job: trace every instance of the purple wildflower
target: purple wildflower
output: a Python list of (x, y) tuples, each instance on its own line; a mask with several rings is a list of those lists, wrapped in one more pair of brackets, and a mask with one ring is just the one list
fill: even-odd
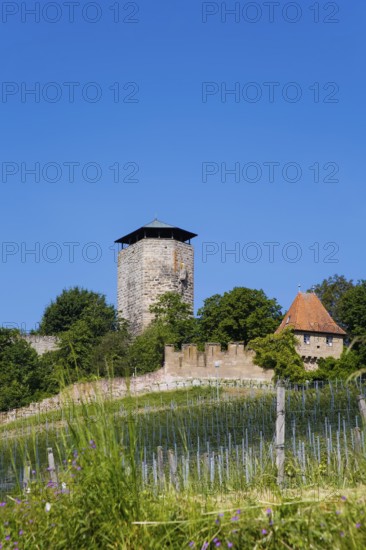
[(21, 537), (24, 533), (24, 531), (22, 530), (21, 531), (20, 529), (19, 534)]
[(231, 521), (237, 521), (240, 519), (236, 516), (233, 516), (231, 519)]
[(341, 537), (344, 537), (345, 535), (344, 531), (341, 531), (340, 534)]
[(195, 546), (195, 542), (193, 541), (191, 541), (188, 546), (192, 548), (193, 547)]
[(89, 443), (91, 448), (94, 449), (96, 448), (96, 445), (94, 440), (90, 440)]
[(227, 544), (228, 548), (232, 548), (233, 547), (233, 543), (232, 542), (228, 542)]
[(216, 547), (220, 547), (221, 546), (221, 542), (219, 541), (218, 540), (215, 544)]
[(0, 502), (0, 507), (2, 507), (6, 506), (6, 502)]
[(356, 526), (355, 526), (357, 529), (361, 527), (361, 523), (356, 523)]
[(36, 474), (36, 470), (32, 470), (33, 471), (31, 472), (34, 476)]
[(344, 501), (348, 500), (347, 499), (346, 496), (341, 496), (341, 500)]
[(266, 529), (262, 529), (261, 533), (263, 534), (261, 535), (267, 535), (267, 530)]
[(201, 550), (207, 550), (207, 549), (209, 545), (210, 544), (206, 541), (205, 541), (202, 546)]
[(8, 536), (5, 536), (5, 540), (8, 540), (6, 541), (10, 540), (11, 536), (10, 538), (10, 535), (6, 535)]
[(266, 511), (267, 516), (268, 515), (271, 515), (272, 513), (271, 507), (270, 509), (269, 507)]
[(237, 515), (240, 515), (241, 513), (241, 509), (238, 509), (236, 512)]

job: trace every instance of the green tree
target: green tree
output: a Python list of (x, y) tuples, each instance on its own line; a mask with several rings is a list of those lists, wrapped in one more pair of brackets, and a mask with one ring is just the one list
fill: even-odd
[(246, 344), (252, 339), (273, 333), (282, 319), (281, 308), (275, 299), (269, 299), (263, 291), (241, 287), (237, 287), (232, 290), (221, 295), (217, 294), (205, 300), (203, 306), (198, 312), (199, 333), (201, 342), (219, 342), (225, 346), (231, 341), (242, 341)]
[(156, 303), (150, 306), (150, 311), (154, 316), (153, 324), (158, 324), (166, 328), (171, 340), (169, 343), (174, 344), (179, 348), (184, 343), (196, 341), (197, 335), (197, 320), (194, 318), (191, 306), (183, 301), (180, 294), (173, 292), (166, 292), (157, 299)]
[(133, 341), (129, 349), (128, 356), (128, 363), (130, 371), (130, 375), (135, 374), (140, 375), (160, 369), (164, 363), (164, 353), (165, 345), (169, 343), (174, 343), (175, 333), (168, 327), (160, 323), (151, 323), (144, 331), (141, 335), (137, 336)]
[(298, 341), (292, 329), (288, 329), (276, 334), (270, 334), (262, 338), (256, 338), (249, 343), (248, 347), (256, 352), (254, 359), (254, 363), (259, 366), (266, 369), (274, 369), (276, 380), (288, 380), (292, 382), (303, 382), (312, 375), (305, 370), (301, 357), (296, 350), (298, 345)]
[(84, 319), (80, 319), (74, 322), (70, 328), (59, 335), (59, 349), (55, 352), (57, 360), (66, 372), (66, 378), (69, 383), (74, 381), (78, 378), (90, 374), (92, 369), (91, 364), (91, 357), (93, 348), (96, 343), (95, 337), (88, 323)]
[(38, 332), (43, 335), (57, 335), (67, 331), (78, 321), (84, 321), (93, 335), (97, 337), (101, 336), (117, 327), (117, 317), (115, 307), (107, 304), (106, 299), (104, 295), (83, 289), (75, 286), (74, 288), (66, 289), (46, 308), (41, 321)]
[(313, 372), (313, 378), (320, 380), (329, 380), (342, 379), (346, 380), (351, 374), (359, 370), (362, 366), (360, 355), (355, 350), (344, 349), (340, 358), (336, 359), (332, 357), (324, 358), (320, 358), (318, 361), (318, 369)]
[(160, 296), (155, 303), (150, 306), (150, 312), (154, 314), (154, 319), (141, 335), (137, 336), (133, 341), (128, 352), (130, 371), (133, 373), (141, 374), (159, 369), (164, 365), (164, 350), (166, 344), (172, 344), (179, 348), (185, 342), (194, 341), (197, 333), (197, 321), (193, 318), (191, 307), (183, 301), (179, 294), (172, 292), (167, 292)]
[(34, 349), (21, 337), (19, 331), (11, 329), (0, 328), (0, 410), (6, 410), (23, 406), (38, 398), (45, 396), (44, 387), (44, 377), (45, 373), (38, 356)]
[(354, 287), (353, 280), (348, 280), (342, 275), (335, 275), (323, 280), (320, 284), (315, 285), (313, 288), (308, 290), (307, 292), (314, 291), (326, 309), (337, 323), (344, 326), (344, 324), (339, 309), (340, 300), (348, 291)]
[(345, 292), (342, 296), (338, 304), (338, 312), (341, 322), (346, 328), (346, 330), (350, 338), (358, 337), (362, 337), (366, 335), (366, 280), (361, 280)]
[(117, 376), (124, 376), (128, 373), (129, 361), (129, 347), (131, 342), (131, 338), (128, 330), (127, 323), (123, 323), (117, 331), (112, 331), (105, 334), (100, 340), (93, 350), (91, 356), (91, 371), (100, 376), (106, 376), (110, 377)]
[(362, 368), (366, 366), (366, 280), (360, 280), (341, 297), (338, 306), (338, 312), (341, 322), (347, 333), (352, 349), (358, 353), (361, 365), (359, 366)]

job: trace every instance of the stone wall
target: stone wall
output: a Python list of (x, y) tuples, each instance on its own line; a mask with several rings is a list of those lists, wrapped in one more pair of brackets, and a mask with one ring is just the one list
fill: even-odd
[[(295, 334), (299, 342), (299, 346), (297, 348), (297, 352), (303, 359), (305, 368), (308, 370), (315, 370), (317, 367), (317, 360), (320, 358), (333, 357), (337, 359), (340, 357), (343, 350), (343, 336), (331, 335), (319, 333), (295, 332)], [(305, 343), (304, 336), (308, 337), (309, 343)], [(331, 346), (327, 339), (332, 336)]]
[(181, 381), (167, 375), (163, 368), (158, 371), (130, 379), (128, 384), (124, 378), (105, 379), (94, 382), (77, 383), (67, 388), (60, 394), (45, 399), (39, 402), (33, 403), (28, 406), (6, 412), (0, 412), (0, 424), (5, 424), (21, 418), (27, 418), (38, 414), (42, 414), (76, 404), (91, 402), (101, 399), (115, 399), (122, 398), (129, 394), (140, 394), (178, 389), (186, 386), (186, 381)]
[(193, 312), (194, 280), (194, 253), (192, 245), (171, 239), (160, 239), (146, 238), (120, 251), (118, 258), (118, 310), (120, 315), (129, 321), (133, 333), (138, 334), (150, 323), (152, 316), (149, 311), (149, 306), (154, 303), (161, 294), (170, 291), (178, 292), (186, 303), (190, 304)]
[(23, 338), (25, 340), (30, 344), (33, 349), (35, 349), (38, 355), (42, 355), (47, 352), (51, 351), (55, 351), (58, 347), (58, 338), (54, 336), (27, 335), (24, 335)]
[[(61, 410), (74, 404), (93, 402), (101, 400), (124, 398), (127, 395), (145, 394), (148, 393), (182, 389), (187, 389), (193, 387), (199, 387), (209, 383), (211, 381), (193, 377), (189, 379), (171, 376), (166, 373), (164, 367), (158, 371), (133, 378), (127, 384), (125, 379), (121, 378), (117, 378), (109, 380), (100, 380), (95, 382), (79, 383), (69, 387), (60, 394), (54, 396), (22, 408), (16, 409), (6, 412), (0, 412), (0, 424), (7, 424), (15, 420), (29, 417), (57, 410)], [(244, 381), (245, 387), (257, 387), (270, 389), (272, 385), (266, 382), (253, 380), (248, 382)], [(236, 383), (229, 380), (220, 383), (229, 386)], [(32, 434), (33, 427), (31, 426), (25, 429)]]
[[(253, 359), (254, 355), (254, 351), (247, 351), (242, 343), (230, 343), (227, 350), (222, 350), (220, 344), (213, 343), (205, 344), (205, 352), (198, 351), (197, 346), (193, 344), (182, 345), (182, 351), (175, 351), (173, 346), (165, 346), (165, 370), (168, 375), (186, 377), (190, 377), (205, 378), (210, 377), (231, 378), (254, 380), (270, 381), (274, 375), (274, 371), (261, 368), (253, 363)], [(216, 362), (220, 363), (219, 367), (214, 366)]]

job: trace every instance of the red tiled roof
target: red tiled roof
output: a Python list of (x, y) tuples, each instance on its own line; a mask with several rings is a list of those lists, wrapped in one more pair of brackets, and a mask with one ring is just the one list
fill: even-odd
[(338, 326), (326, 310), (317, 296), (313, 293), (305, 293), (299, 292), (285, 316), (281, 324), (276, 331), (276, 334), (288, 327), (298, 330), (312, 332), (319, 332), (342, 335), (346, 335), (346, 332)]

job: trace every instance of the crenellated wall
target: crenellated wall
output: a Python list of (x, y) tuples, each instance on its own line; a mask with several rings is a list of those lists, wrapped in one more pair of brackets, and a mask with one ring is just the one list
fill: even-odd
[[(259, 380), (270, 381), (274, 375), (274, 370), (263, 369), (253, 363), (254, 352), (246, 350), (243, 343), (230, 343), (227, 350), (222, 350), (220, 344), (214, 343), (206, 343), (204, 352), (199, 352), (196, 344), (189, 344), (183, 345), (181, 351), (175, 351), (174, 346), (169, 345), (165, 346), (165, 370), (166, 374), (174, 376), (206, 378), (206, 377), (237, 378), (251, 380)], [(215, 368), (215, 362), (219, 362), (220, 366)]]

